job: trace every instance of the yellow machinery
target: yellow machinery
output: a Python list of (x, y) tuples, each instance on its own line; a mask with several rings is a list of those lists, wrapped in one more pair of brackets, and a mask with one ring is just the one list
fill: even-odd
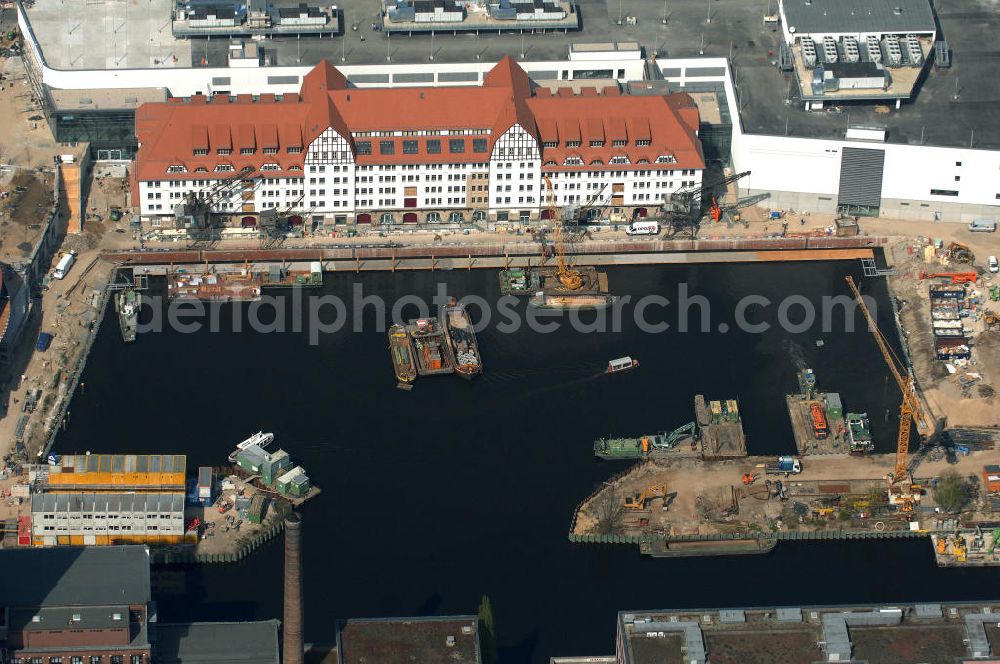
[(577, 290), (583, 286), (583, 279), (580, 273), (570, 268), (567, 261), (565, 242), (563, 234), (563, 221), (559, 216), (556, 208), (553, 187), (550, 177), (543, 175), (546, 191), (546, 201), (549, 218), (554, 227), (554, 242), (557, 261), (557, 276), (562, 286), (569, 290)]
[(937, 540), (937, 553), (940, 555), (944, 555), (947, 550), (947, 541), (945, 537), (939, 536)]
[(967, 550), (965, 540), (961, 535), (957, 535), (953, 540), (952, 547), (957, 562), (966, 562), (967, 558)]
[[(894, 487), (908, 477), (908, 452), (911, 427), (911, 421), (916, 424), (919, 434), (923, 436), (929, 434), (930, 426), (918, 400), (913, 379), (901, 361), (892, 350), (884, 336), (879, 329), (852, 277), (847, 275), (846, 280), (867, 321), (869, 328), (894, 378), (902, 391), (902, 398), (895, 464), (894, 470), (889, 477), (890, 501), (893, 501)], [(912, 488), (909, 496), (901, 496), (904, 507), (908, 504), (912, 510)]]
[(624, 506), (626, 509), (637, 510), (644, 510), (647, 502), (655, 498), (662, 498), (666, 501), (667, 491), (667, 487), (665, 483), (648, 487), (640, 493), (631, 495), (625, 497)]

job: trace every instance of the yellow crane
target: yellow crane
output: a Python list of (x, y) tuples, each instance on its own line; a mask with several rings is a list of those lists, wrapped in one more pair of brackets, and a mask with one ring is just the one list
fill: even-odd
[(546, 190), (546, 201), (549, 219), (554, 224), (554, 242), (557, 261), (557, 277), (564, 288), (575, 291), (583, 286), (583, 279), (579, 272), (569, 268), (563, 232), (563, 224), (562, 219), (558, 218), (558, 212), (555, 205), (555, 200), (552, 182), (549, 176), (542, 175)]
[(879, 329), (860, 292), (852, 277), (848, 275), (846, 280), (867, 321), (869, 330), (873, 335), (889, 369), (902, 392), (902, 399), (894, 470), (890, 478), (890, 486), (903, 481), (908, 475), (908, 453), (911, 423), (915, 423), (921, 436), (929, 434), (930, 426), (917, 397), (913, 378), (902, 362), (896, 355)]
[(626, 496), (624, 502), (624, 508), (632, 510), (641, 510), (645, 509), (646, 503), (655, 498), (663, 498), (666, 502), (667, 494), (667, 484), (657, 484), (647, 488), (640, 493)]

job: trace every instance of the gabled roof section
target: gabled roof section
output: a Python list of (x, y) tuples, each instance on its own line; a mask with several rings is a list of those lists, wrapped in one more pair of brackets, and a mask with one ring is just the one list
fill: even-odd
[(309, 73), (304, 76), (300, 92), (302, 99), (307, 102), (313, 102), (326, 95), (329, 91), (348, 88), (347, 78), (324, 58)]
[(518, 125), (537, 140), (539, 135), (534, 118), (525, 101), (531, 96), (531, 82), (526, 73), (509, 55), (505, 55), (484, 77), (483, 88), (501, 88), (509, 91), (493, 125), (494, 138), (497, 138), (514, 125)]
[(276, 149), (279, 147), (277, 125), (273, 123), (265, 123), (260, 126), (258, 130), (258, 139), (262, 148), (267, 149)]

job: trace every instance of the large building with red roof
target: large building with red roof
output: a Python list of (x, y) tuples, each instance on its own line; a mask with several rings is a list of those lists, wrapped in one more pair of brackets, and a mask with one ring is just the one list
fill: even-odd
[(527, 74), (507, 56), (485, 75), (481, 86), (382, 88), (351, 88), (343, 74), (324, 60), (305, 76), (299, 94), (195, 97), (141, 105), (136, 115), (137, 152), (133, 177), (133, 194), (143, 216), (158, 223), (193, 193), (202, 195), (216, 211), (253, 226), (261, 213), (271, 210), (328, 225), (339, 223), (422, 223), (470, 221), (528, 221), (548, 217), (547, 182), (552, 186), (552, 203), (559, 209), (573, 206), (606, 210), (622, 217), (650, 215), (675, 190), (699, 185), (705, 164), (698, 136), (699, 113), (687, 94), (623, 96), (617, 87), (536, 89)]

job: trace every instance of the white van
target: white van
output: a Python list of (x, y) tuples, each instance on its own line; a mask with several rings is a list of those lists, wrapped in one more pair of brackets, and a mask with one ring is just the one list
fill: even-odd
[(56, 279), (63, 279), (69, 271), (74, 263), (76, 258), (76, 251), (70, 251), (62, 256), (53, 272), (53, 277)]
[(997, 221), (982, 219), (972, 221), (969, 225), (969, 230), (975, 232), (995, 232), (997, 228)]
[(658, 222), (652, 221), (643, 221), (634, 221), (629, 224), (625, 231), (627, 235), (657, 235), (660, 231), (660, 226)]

